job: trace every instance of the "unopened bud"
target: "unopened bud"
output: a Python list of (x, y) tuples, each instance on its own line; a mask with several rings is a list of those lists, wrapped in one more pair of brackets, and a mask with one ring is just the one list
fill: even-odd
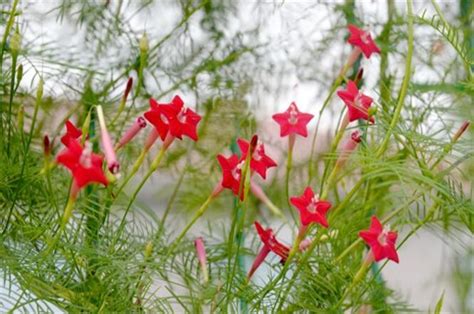
[(23, 76), (23, 66), (24, 65), (20, 64), (17, 69), (17, 75), (16, 82), (17, 86), (21, 81)]
[(89, 111), (83, 123), (81, 128), (82, 132), (82, 138), (81, 142), (84, 143), (87, 139), (89, 134), (89, 130), (91, 121), (91, 111)]
[(17, 119), (18, 129), (21, 131), (23, 131), (24, 127), (24, 107), (22, 104), (19, 108), (17, 115)]
[(16, 57), (18, 54), (21, 48), (21, 35), (18, 29), (18, 27), (13, 34), (11, 38), (10, 45), (12, 55)]
[(124, 134), (116, 146), (116, 150), (122, 147), (128, 143), (138, 134), (141, 129), (145, 128), (147, 124), (145, 119), (141, 116), (136, 119), (134, 123)]
[(51, 153), (52, 146), (48, 135), (45, 135), (43, 139), (43, 145), (44, 153), (45, 157), (49, 157)]
[(470, 125), (470, 121), (467, 120), (463, 122), (463, 123), (456, 133), (453, 137), (453, 142), (456, 142), (469, 127)]
[(36, 97), (37, 97), (37, 101), (41, 100), (43, 96), (44, 82), (42, 78), (40, 78), (38, 85)]
[(133, 79), (134, 78), (130, 77), (127, 82), (126, 88), (124, 93), (123, 100), (124, 101), (126, 101), (131, 90), (133, 85)]
[(140, 37), (139, 44), (139, 48), (142, 53), (146, 53), (149, 49), (149, 44), (148, 39), (146, 34), (145, 32), (141, 38)]
[(258, 143), (258, 137), (257, 135), (253, 135), (253, 136), (250, 142), (249, 153), (251, 155), (253, 154), (255, 150)]
[(360, 132), (356, 129), (351, 135), (350, 139), (347, 139), (344, 144), (340, 153), (339, 157), (336, 162), (336, 167), (339, 168), (343, 166), (349, 157), (356, 148), (361, 141), (361, 136)]
[(145, 259), (148, 259), (151, 255), (153, 251), (153, 243), (152, 241), (148, 241), (145, 247), (145, 251), (144, 253)]
[(101, 131), (101, 141), (109, 171), (113, 174), (117, 174), (119, 172), (120, 166), (119, 162), (118, 162), (114, 148), (109, 134), (106, 125), (104, 115), (101, 104), (96, 107), (100, 127)]
[(200, 264), (202, 273), (203, 281), (206, 282), (209, 280), (209, 276), (207, 268), (207, 259), (206, 252), (204, 244), (202, 237), (198, 237), (195, 241), (196, 255), (197, 253), (198, 260)]
[(369, 117), (373, 117), (377, 112), (377, 108), (372, 106), (372, 108), (371, 106), (368, 110), (368, 115)]
[(363, 68), (359, 68), (359, 69), (355, 77), (354, 82), (357, 86), (358, 84), (361, 80), (362, 80), (364, 71)]

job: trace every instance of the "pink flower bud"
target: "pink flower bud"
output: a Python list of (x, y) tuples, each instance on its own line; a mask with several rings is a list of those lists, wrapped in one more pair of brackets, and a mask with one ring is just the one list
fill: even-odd
[(202, 237), (199, 237), (194, 241), (197, 255), (201, 268), (203, 278), (204, 282), (208, 282), (209, 278), (207, 267), (207, 258), (203, 240)]
[(116, 149), (118, 149), (124, 146), (129, 142), (138, 134), (141, 129), (145, 128), (147, 124), (145, 119), (142, 116), (138, 117), (134, 123), (124, 134), (117, 145), (116, 144)]
[(347, 139), (343, 146), (342, 150), (336, 163), (336, 167), (342, 167), (345, 163), (351, 154), (357, 147), (358, 145), (361, 141), (361, 137), (360, 132), (357, 130), (352, 133), (350, 138)]
[(101, 140), (108, 168), (111, 173), (114, 174), (118, 173), (120, 166), (115, 153), (111, 139), (106, 127), (103, 111), (101, 106), (99, 105), (97, 108), (98, 117), (101, 130)]
[(302, 241), (301, 241), (299, 245), (299, 250), (301, 251), (305, 251), (312, 243), (314, 241), (308, 238), (307, 238)]

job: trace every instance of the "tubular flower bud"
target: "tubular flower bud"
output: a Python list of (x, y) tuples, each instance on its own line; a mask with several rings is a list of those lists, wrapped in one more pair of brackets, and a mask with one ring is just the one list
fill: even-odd
[(342, 151), (341, 151), (338, 159), (336, 162), (336, 167), (342, 167), (345, 163), (353, 151), (357, 148), (358, 144), (362, 141), (360, 133), (357, 129), (356, 131), (355, 131), (351, 134), (350, 138), (347, 139), (343, 146)]
[(364, 71), (363, 68), (360, 68), (357, 73), (355, 77), (354, 82), (357, 85), (362, 80)]
[(48, 135), (45, 135), (43, 139), (43, 144), (44, 154), (46, 158), (50, 158), (49, 157), (51, 154), (52, 146)]
[(147, 124), (145, 119), (144, 118), (140, 116), (135, 121), (131, 127), (126, 131), (116, 146), (116, 150), (124, 146), (134, 138), (140, 131), (141, 130), (146, 127)]
[(131, 90), (133, 85), (133, 79), (134, 78), (130, 77), (127, 82), (126, 88), (123, 96), (123, 100), (124, 102), (126, 101)]
[(194, 242), (196, 250), (196, 252), (200, 265), (202, 273), (203, 281), (206, 282), (209, 280), (209, 276), (207, 266), (207, 259), (206, 252), (204, 244), (202, 237), (198, 237)]
[(146, 53), (149, 49), (149, 44), (148, 39), (146, 34), (145, 32), (141, 38), (140, 37), (139, 44), (139, 48), (142, 53)]
[(19, 108), (17, 115), (17, 119), (18, 129), (22, 132), (24, 128), (24, 107), (22, 104)]
[(19, 52), (21, 48), (21, 42), (22, 40), (21, 35), (18, 29), (16, 29), (11, 38), (10, 44), (11, 52), (13, 56), (18, 56)]
[(453, 137), (452, 141), (454, 142), (458, 141), (458, 140), (469, 127), (470, 125), (470, 121), (466, 120), (461, 126)]
[(97, 108), (98, 117), (101, 131), (101, 140), (109, 171), (113, 174), (119, 173), (120, 166), (115, 153), (111, 139), (106, 127), (104, 115), (102, 108), (103, 107), (99, 105)]
[(145, 260), (149, 258), (151, 256), (153, 249), (153, 245), (152, 241), (151, 241), (147, 242), (147, 243), (145, 247), (145, 253), (144, 251)]

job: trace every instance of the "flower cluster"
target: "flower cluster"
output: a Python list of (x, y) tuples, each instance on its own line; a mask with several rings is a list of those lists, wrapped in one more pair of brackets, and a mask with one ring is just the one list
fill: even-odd
[[(176, 95), (169, 103), (160, 103), (153, 98), (149, 99), (150, 109), (137, 118), (114, 147), (108, 131), (102, 107), (97, 105), (97, 116), (99, 120), (102, 150), (104, 154), (97, 154), (92, 151), (92, 145), (83, 133), (90, 127), (86, 122), (82, 131), (69, 121), (66, 122), (66, 134), (60, 138), (65, 148), (57, 156), (56, 161), (65, 167), (72, 173), (73, 179), (72, 198), (75, 199), (80, 189), (92, 183), (97, 183), (107, 186), (110, 182), (109, 177), (118, 176), (120, 165), (115, 152), (131, 141), (150, 123), (152, 128), (145, 143), (143, 152), (132, 172), (135, 173), (152, 145), (159, 139), (163, 141), (161, 150), (162, 154), (175, 139), (181, 139), (185, 136), (194, 141), (198, 140), (197, 127), (202, 117), (185, 105), (181, 97)], [(269, 169), (277, 167), (277, 163), (267, 153), (263, 144), (255, 134), (250, 141), (240, 138), (236, 141), (241, 154), (233, 154), (227, 157), (221, 154), (216, 156), (222, 172), (222, 178), (207, 201), (198, 211), (193, 223), (200, 217), (212, 199), (225, 189), (231, 190), (242, 202), (246, 192), (243, 185), (250, 181), (250, 190), (261, 200), (271, 203), (261, 188), (251, 179), (255, 173), (265, 180)], [(289, 203), (299, 212), (299, 232), (293, 249), (279, 241), (271, 228), (265, 228), (256, 220), (254, 224), (256, 231), (263, 245), (248, 273), (248, 279), (252, 276), (270, 252), (276, 254), (282, 263), (287, 262), (295, 252), (307, 249), (313, 241), (305, 237), (310, 225), (319, 225), (324, 228), (329, 228), (327, 214), (333, 205), (325, 199), (328, 194), (323, 192), (321, 197), (308, 185), (301, 196), (288, 197)], [(346, 88), (339, 90), (337, 94), (347, 107), (347, 115), (342, 125), (344, 130), (348, 123), (358, 120), (365, 120), (371, 123), (375, 121), (371, 107), (373, 102), (372, 98), (360, 92), (359, 87), (363, 71), (357, 73), (355, 81), (347, 80)], [(308, 125), (315, 115), (301, 111), (293, 101), (284, 112), (274, 114), (272, 118), (280, 126), (280, 137), (289, 137), (288, 174), (291, 167), (291, 153), (297, 136), (308, 137)], [(370, 256), (373, 261), (379, 261), (386, 258), (399, 262), (395, 246), (397, 233), (384, 228), (374, 215), (369, 230), (362, 231), (358, 234), (370, 247)], [(353, 25), (348, 25), (350, 35), (347, 41), (355, 47), (346, 65), (352, 65), (362, 52), (366, 58), (380, 51), (369, 33), (362, 30)], [(355, 150), (362, 139), (359, 131), (354, 131), (344, 145), (334, 168), (334, 172), (343, 166), (351, 153)], [(209, 280), (203, 238), (198, 238), (195, 243), (204, 281)], [(132, 88), (132, 81), (130, 78), (120, 105), (120, 113)], [(150, 169), (155, 170), (162, 155), (160, 154)], [(51, 145), (45, 142), (45, 155), (49, 155)], [(108, 172), (104, 172), (104, 156), (107, 163)]]
[(264, 179), (266, 179), (268, 169), (277, 166), (276, 162), (266, 154), (264, 144), (255, 135), (250, 143), (243, 139), (239, 138), (237, 142), (241, 152), (241, 156), (234, 154), (229, 157), (226, 157), (220, 154), (216, 156), (222, 171), (222, 177), (221, 186), (224, 188), (229, 189), (242, 200), (244, 199), (244, 192), (242, 186), (242, 172), (248, 154), (250, 154), (250, 177), (255, 172)]
[[(305, 237), (308, 227), (314, 223), (328, 229), (329, 225), (326, 215), (333, 205), (328, 201), (321, 199), (308, 185), (301, 196), (294, 196), (289, 199), (290, 203), (298, 210), (300, 219), (300, 227), (298, 237), (294, 246), (301, 251), (310, 246), (312, 241)], [(347, 115), (342, 124), (343, 129), (350, 122), (358, 120), (366, 120), (373, 124), (375, 121), (370, 108), (373, 102), (372, 98), (360, 92), (357, 84), (361, 81), (363, 70), (357, 72), (355, 81), (349, 80), (345, 89), (339, 90), (337, 94), (347, 107)], [(388, 258), (398, 263), (398, 258), (395, 247), (395, 241), (398, 233), (383, 228), (377, 218), (373, 217), (371, 226), (369, 230), (360, 232), (360, 236), (371, 248), (370, 256), (374, 256), (372, 260), (379, 261), (384, 258)], [(308, 134), (307, 125), (314, 116), (309, 113), (300, 112), (295, 102), (292, 102), (286, 111), (272, 115), (273, 119), (280, 125), (280, 137), (289, 136), (289, 150), (292, 150), (296, 134), (306, 138)], [(287, 260), (291, 251), (289, 247), (278, 241), (272, 230), (263, 228), (259, 223), (255, 222), (257, 232), (263, 244), (248, 274), (249, 279), (271, 251), (279, 256), (283, 264)], [(347, 42), (355, 46), (355, 50), (349, 57), (347, 65), (351, 66), (362, 52), (368, 58), (374, 53), (381, 52), (372, 39), (370, 34), (353, 25), (349, 25), (350, 36)], [(335, 170), (341, 168), (351, 154), (362, 140), (360, 131), (354, 131), (343, 146), (335, 166)], [(238, 159), (234, 156), (233, 165), (238, 165)]]
[(71, 197), (75, 198), (80, 190), (84, 187), (92, 183), (98, 183), (108, 186), (108, 181), (102, 169), (103, 157), (92, 152), (92, 144), (87, 141), (82, 145), (79, 140), (82, 134), (80, 130), (74, 126), (74, 124), (68, 120), (66, 123), (67, 132), (61, 139), (61, 141), (65, 147), (57, 156), (56, 160), (70, 171), (73, 177), (73, 182), (71, 194)]

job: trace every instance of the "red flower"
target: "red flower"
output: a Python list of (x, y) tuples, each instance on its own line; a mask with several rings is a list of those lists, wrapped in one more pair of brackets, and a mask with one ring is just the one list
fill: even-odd
[(81, 130), (75, 127), (73, 123), (69, 120), (67, 120), (66, 123), (66, 134), (61, 137), (61, 141), (65, 146), (69, 146), (69, 141), (70, 143), (71, 139), (74, 140), (78, 139), (82, 134)]
[(68, 145), (57, 157), (57, 162), (63, 165), (70, 170), (74, 178), (75, 187), (79, 190), (87, 185), (91, 183), (100, 183), (107, 186), (108, 182), (103, 172), (102, 167), (103, 161), (102, 157), (92, 152), (91, 144), (87, 141), (84, 148), (76, 141), (72, 139)]
[(281, 258), (281, 262), (285, 262), (288, 257), (290, 250), (290, 248), (278, 241), (273, 233), (271, 228), (264, 229), (258, 222), (255, 222), (255, 227), (260, 238), (264, 245), (277, 255)]
[(368, 110), (373, 102), (372, 98), (361, 93), (359, 91), (356, 85), (353, 81), (349, 81), (347, 85), (347, 90), (341, 90), (337, 92), (338, 96), (343, 100), (345, 104), (348, 108), (348, 116), (350, 122), (360, 119), (368, 120), (372, 123), (374, 122), (374, 118), (372, 117), (369, 118)]
[(290, 134), (298, 134), (304, 137), (307, 137), (307, 125), (314, 116), (308, 113), (301, 113), (294, 102), (292, 102), (286, 111), (282, 113), (273, 114), (272, 118), (280, 125), (280, 136), (282, 137), (286, 136)]
[(304, 192), (300, 197), (291, 197), (289, 202), (299, 210), (300, 214), (300, 219), (303, 226), (307, 226), (311, 223), (318, 223), (327, 228), (328, 224), (326, 217), (325, 217), (327, 212), (332, 206), (330, 202), (319, 200), (318, 195), (315, 195), (313, 191), (310, 187), (307, 187)]
[(162, 140), (164, 140), (168, 133), (175, 137), (182, 139), (182, 135), (186, 135), (195, 141), (198, 139), (196, 129), (197, 125), (202, 118), (193, 111), (185, 106), (183, 101), (179, 96), (175, 96), (169, 104), (160, 104), (150, 97), (150, 110), (144, 114), (146, 119), (155, 126)]
[(290, 250), (290, 248), (283, 244), (278, 241), (273, 233), (272, 228), (264, 229), (258, 222), (254, 222), (258, 234), (261, 240), (264, 244), (259, 253), (256, 257), (248, 273), (247, 278), (250, 279), (254, 273), (258, 268), (264, 261), (267, 255), (271, 252), (273, 252), (281, 258), (281, 263), (285, 263), (288, 257)]
[(370, 33), (363, 30), (354, 25), (349, 24), (348, 27), (350, 34), (349, 39), (348, 37), (348, 42), (354, 46), (358, 47), (362, 51), (366, 58), (370, 57), (372, 53), (380, 53), (380, 50), (371, 37)]
[(395, 244), (397, 237), (397, 232), (391, 231), (390, 232), (388, 228), (384, 228), (378, 219), (374, 215), (371, 219), (371, 224), (369, 230), (366, 230), (359, 232), (359, 236), (371, 247), (371, 250), (375, 260), (377, 262), (385, 258), (387, 258), (397, 263), (399, 262), (399, 258), (396, 249)]
[[(242, 169), (245, 163), (245, 159), (239, 160), (238, 156), (234, 154), (228, 158), (227, 158), (222, 155), (218, 155), (217, 158), (222, 170), (222, 175), (223, 175), (221, 183), (222, 187), (229, 189), (238, 197), (239, 193), (241, 182)], [(243, 200), (243, 191), (240, 191), (240, 199)]]
[[(264, 144), (258, 141), (254, 150), (250, 164), (250, 168), (255, 171), (264, 179), (266, 178), (266, 173), (267, 169), (277, 166), (276, 162), (271, 159), (270, 157), (265, 154)], [(242, 153), (241, 159), (245, 160), (249, 147), (249, 142), (239, 138), (237, 141), (237, 143)]]

